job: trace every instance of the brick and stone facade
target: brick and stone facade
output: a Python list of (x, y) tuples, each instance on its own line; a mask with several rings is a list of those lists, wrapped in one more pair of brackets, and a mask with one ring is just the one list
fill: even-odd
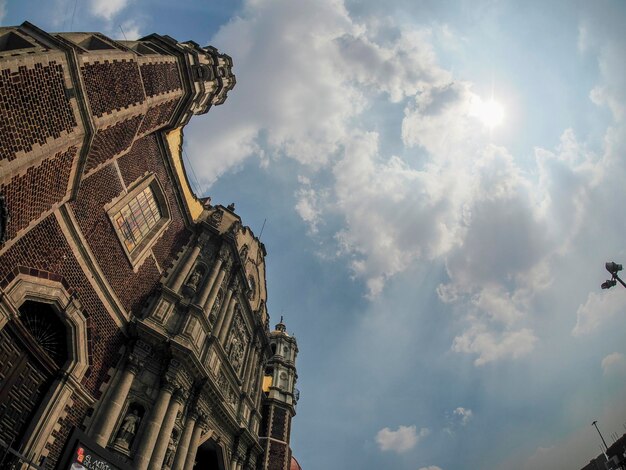
[[(235, 83), (231, 59), (213, 48), (154, 34), (137, 41), (115, 41), (98, 33), (48, 33), (27, 22), (17, 27), (0, 28), (0, 214), (6, 223), (1, 226), (0, 259), (0, 459), (33, 463), (47, 469), (68, 468), (82, 455), (84, 445), (117, 468), (189, 470), (195, 468), (241, 470), (290, 468), (289, 427), (295, 411), (295, 340), (284, 332), (270, 332), (266, 306), (265, 247), (241, 221), (232, 207), (214, 206), (192, 194), (182, 165), (182, 128), (190, 118), (224, 102)], [(289, 345), (294, 354), (287, 361), (274, 350), (278, 341)], [(275, 370), (288, 371), (288, 382)]]

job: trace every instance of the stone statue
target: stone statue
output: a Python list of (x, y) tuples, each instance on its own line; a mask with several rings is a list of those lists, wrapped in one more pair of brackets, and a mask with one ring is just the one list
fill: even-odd
[(164, 468), (170, 468), (173, 463), (174, 458), (176, 450), (177, 439), (174, 433), (171, 434), (169, 441), (164, 460)]
[(125, 448), (129, 448), (136, 433), (137, 427), (141, 420), (137, 408), (126, 414), (117, 436), (116, 443), (117, 444)]
[(201, 268), (196, 268), (191, 275), (186, 285), (194, 290), (196, 290), (202, 276)]

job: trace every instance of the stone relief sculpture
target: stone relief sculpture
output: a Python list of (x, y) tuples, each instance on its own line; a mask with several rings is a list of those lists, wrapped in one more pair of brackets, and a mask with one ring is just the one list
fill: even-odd
[(164, 464), (164, 468), (170, 468), (173, 463), (174, 458), (176, 450), (178, 439), (175, 430), (170, 437), (165, 456), (163, 466)]
[(200, 266), (196, 266), (189, 278), (186, 285), (190, 288), (194, 290), (196, 290), (204, 273), (204, 269)]
[(244, 347), (240, 339), (236, 335), (233, 339), (231, 346), (229, 358), (232, 365), (236, 372), (240, 373), (241, 366), (243, 362), (244, 351)]
[(220, 288), (214, 302), (212, 309), (212, 313), (216, 315), (219, 311), (221, 307), (223, 298), (223, 290)]
[(118, 432), (115, 444), (125, 449), (129, 449), (136, 434), (138, 426), (141, 420), (141, 418), (137, 409), (128, 412), (124, 418)]
[(210, 215), (209, 220), (209, 224), (214, 227), (217, 228), (219, 227), (222, 221), (223, 217), (223, 211), (219, 210), (216, 210)]

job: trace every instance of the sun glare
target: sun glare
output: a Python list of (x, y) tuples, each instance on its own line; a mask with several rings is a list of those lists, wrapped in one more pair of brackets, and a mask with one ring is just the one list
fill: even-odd
[(473, 113), (487, 128), (492, 129), (496, 127), (502, 123), (504, 118), (504, 110), (503, 106), (492, 98), (485, 101), (479, 99), (474, 102)]

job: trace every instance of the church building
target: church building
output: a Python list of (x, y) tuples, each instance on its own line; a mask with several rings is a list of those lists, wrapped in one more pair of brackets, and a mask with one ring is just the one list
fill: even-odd
[[(210, 198), (199, 198), (190, 187), (182, 160), (183, 129), (192, 117), (224, 103), (236, 82), (231, 58), (212, 47), (153, 34), (136, 41), (116, 41), (98, 33), (48, 33), (25, 21), (21, 26), (0, 28), (0, 468), (147, 470), (287, 470), (299, 467), (290, 450), (291, 421), (296, 412), (297, 342), (282, 321), (271, 327), (266, 302), (265, 246), (236, 213), (234, 205), (212, 205)], [(207, 144), (206, 159), (215, 158)]]

